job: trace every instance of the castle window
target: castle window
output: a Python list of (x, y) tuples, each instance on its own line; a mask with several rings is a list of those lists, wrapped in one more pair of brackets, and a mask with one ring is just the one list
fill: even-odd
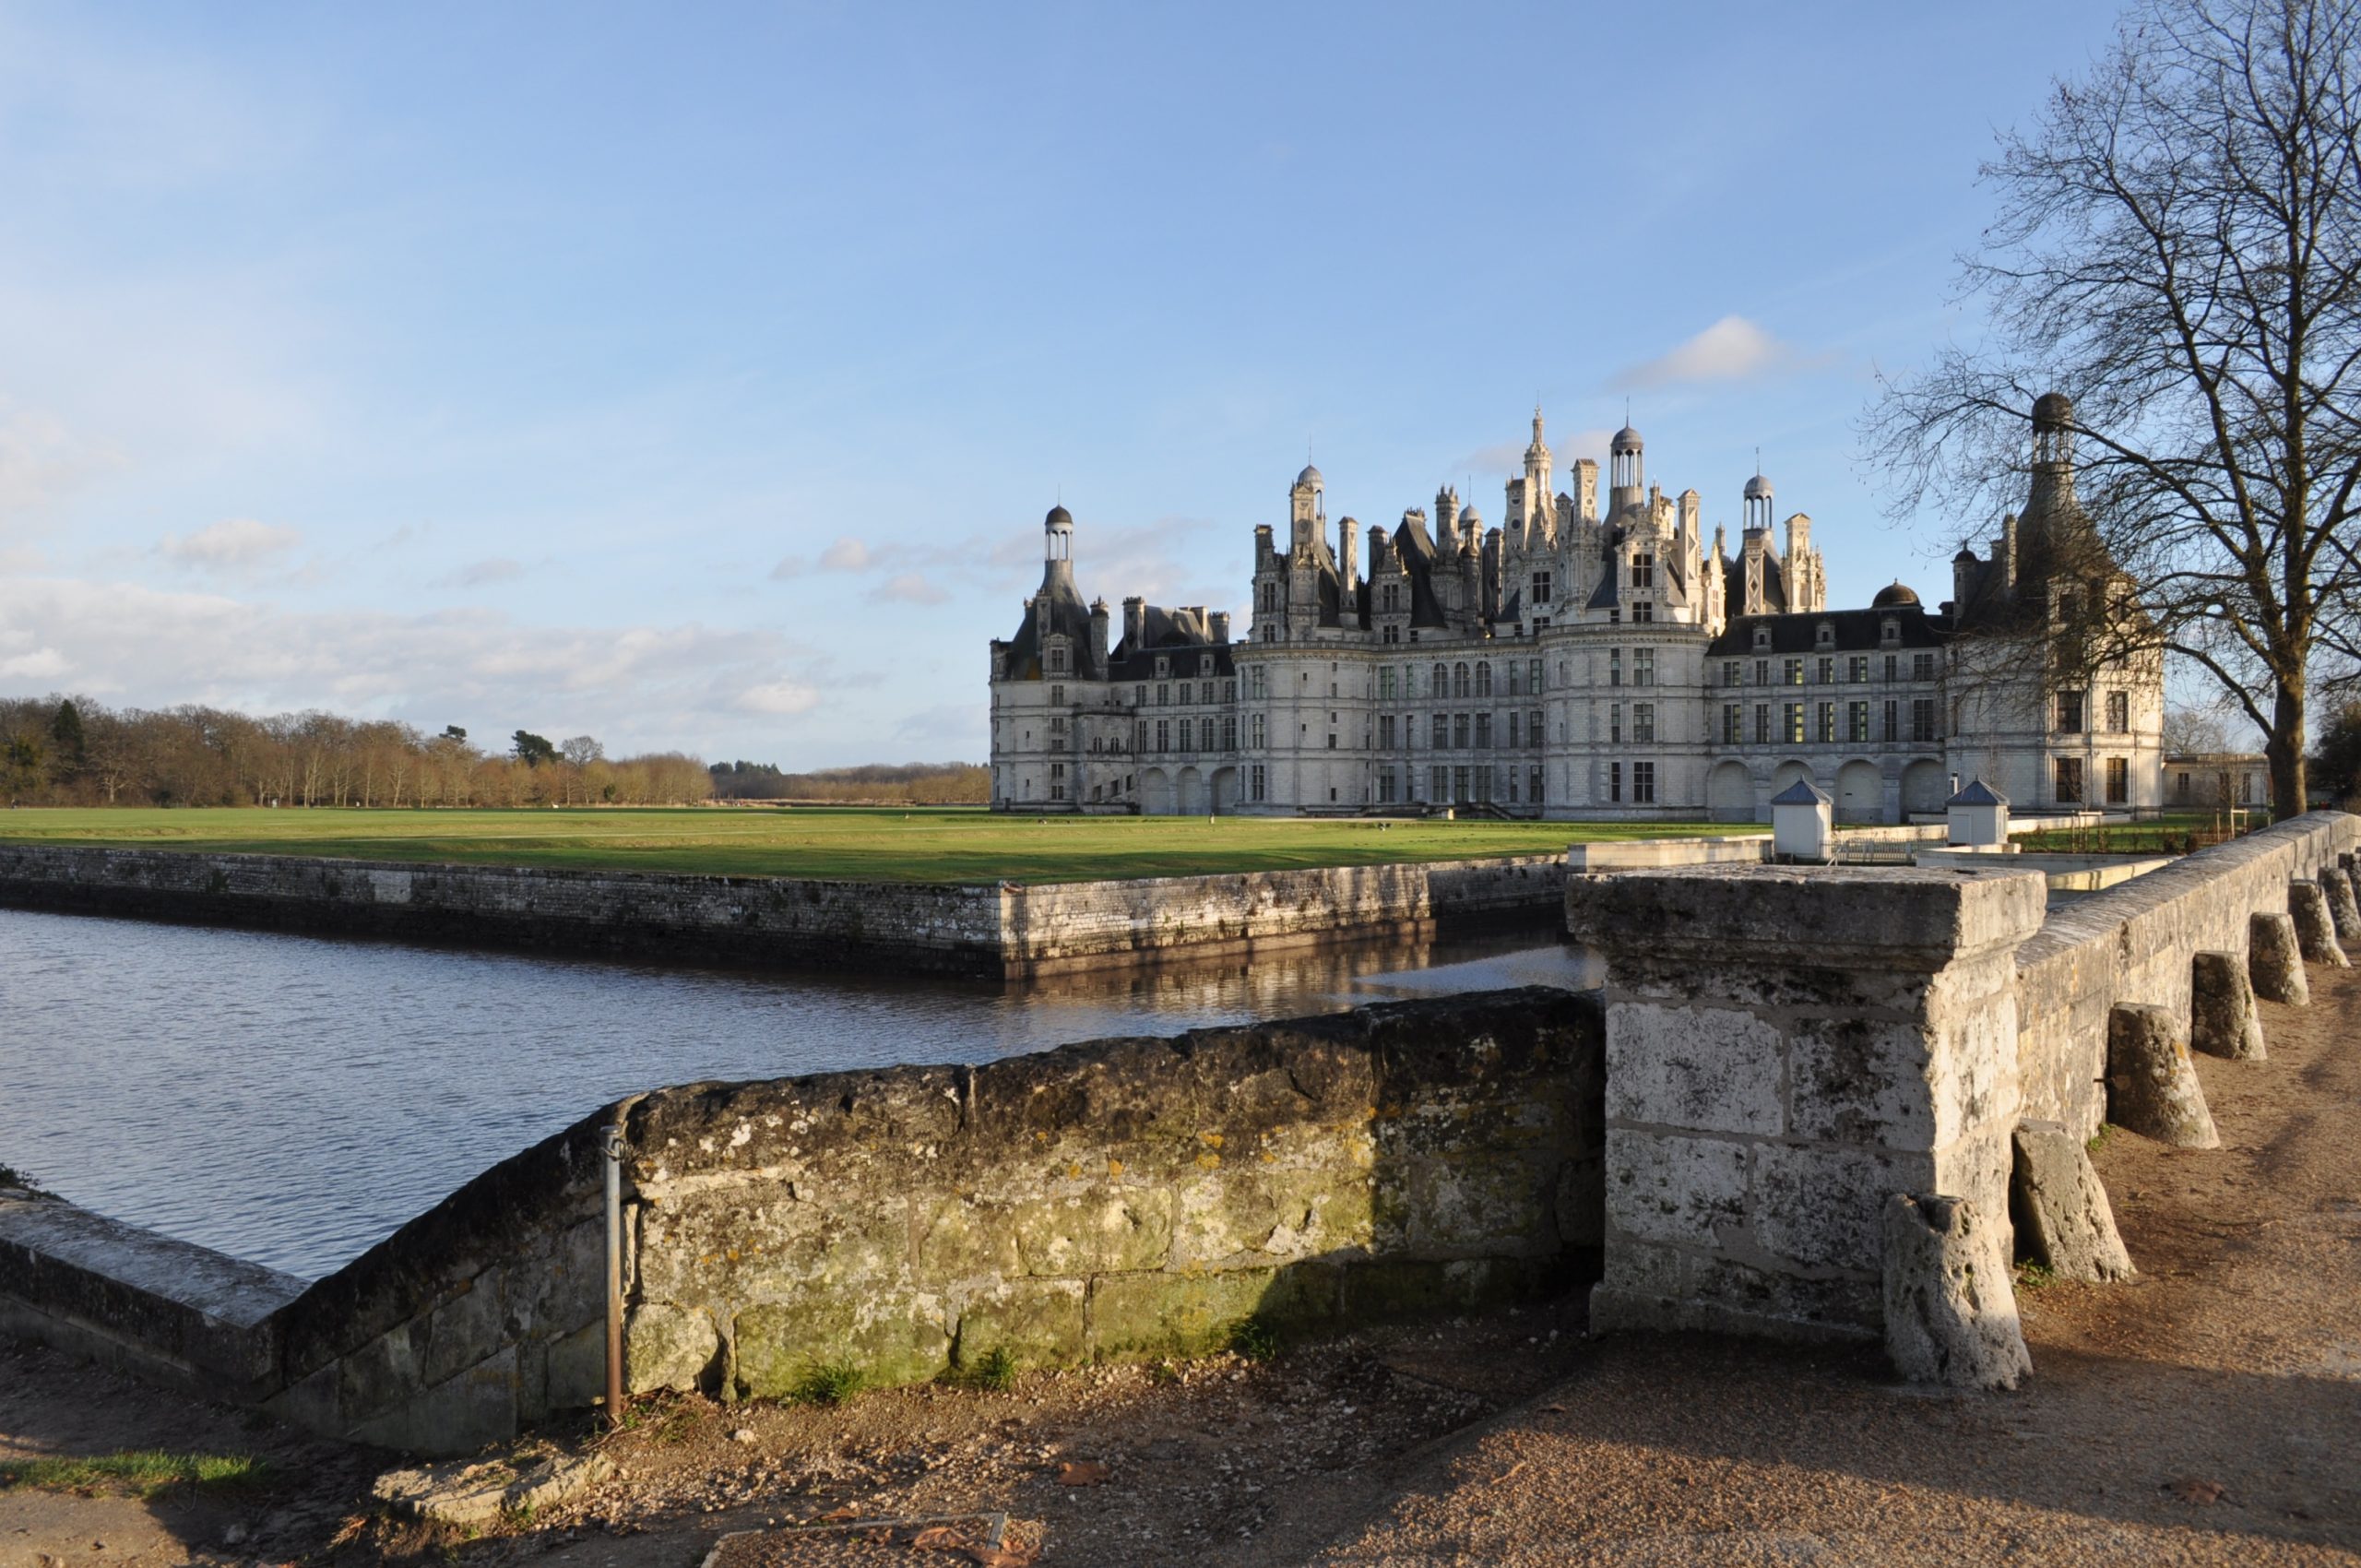
[(1622, 653), (1621, 648), (1610, 648), (1608, 652), (1608, 685), (1613, 686), (1621, 686), (1623, 674)]
[(1821, 647), (1833, 647), (1834, 640), (1834, 628), (1832, 623), (1822, 622), (1816, 628), (1816, 645)]
[(1470, 748), (1470, 715), (1463, 712), (1453, 716), (1453, 748), (1463, 750)]
[(1479, 697), (1487, 697), (1492, 695), (1492, 671), (1489, 662), (1478, 662), (1475, 669), (1475, 695)]
[(1192, 687), (1189, 682), (1184, 681), (1177, 683), (1177, 700), (1179, 705), (1183, 706), (1191, 705), (1192, 701)]
[(1200, 657), (1199, 667), (1199, 675), (1204, 676), (1211, 675), (1214, 671), (1214, 659), (1209, 655)]
[(1396, 720), (1393, 714), (1379, 715), (1379, 747), (1390, 751), (1395, 746)]
[(1063, 672), (1066, 668), (1066, 650), (1062, 647), (1050, 649), (1050, 668), (1054, 672)]
[(1619, 761), (1608, 763), (1608, 796), (1611, 802), (1620, 802), (1622, 796), (1622, 765)]
[(1507, 744), (1510, 749), (1519, 749), (1523, 743), (1521, 736), (1521, 713), (1513, 710), (1508, 715)]
[(1547, 604), (1551, 601), (1552, 587), (1552, 574), (1539, 571), (1533, 576), (1533, 601), (1536, 606)]
[(1765, 685), (1769, 683), (1769, 661), (1765, 659), (1757, 659), (1754, 663), (1754, 672), (1753, 681), (1756, 685)]
[(1784, 660), (1783, 683), (1789, 685), (1802, 685), (1805, 678), (1804, 671), (1805, 661), (1799, 658), (1791, 658)]
[(1250, 798), (1258, 802), (1264, 801), (1266, 784), (1264, 766), (1257, 764), (1252, 766), (1250, 772)]
[(1622, 739), (1622, 706), (1619, 704), (1609, 704), (1609, 732), (1610, 743), (1620, 745)]
[(1474, 716), (1474, 728), (1473, 743), (1476, 749), (1489, 750), (1491, 745), (1491, 715), (1488, 712), (1479, 712)]
[(1507, 666), (1508, 695), (1523, 695), (1523, 664), (1516, 660), (1510, 660)]
[(1837, 738), (1836, 703), (1823, 702), (1818, 705), (1818, 739), (1823, 742), (1833, 742)]
[(1535, 709), (1528, 712), (1527, 720), (1527, 745), (1537, 747), (1544, 743), (1543, 714), (1541, 710)]
[(1766, 626), (1758, 626), (1754, 633), (1754, 647), (1759, 651), (1766, 651), (1771, 647), (1772, 636), (1770, 628)]
[(1610, 608), (1608, 613), (1608, 623), (1613, 625), (1620, 623), (1620, 608)]
[(1632, 707), (1632, 739), (1635, 743), (1653, 743), (1655, 739), (1654, 703), (1635, 703)]
[(1939, 738), (1936, 733), (1936, 702), (1930, 698), (1917, 698), (1912, 702), (1912, 741), (1918, 742), (1932, 742)]
[(1648, 647), (1634, 648), (1632, 655), (1633, 670), (1633, 684), (1639, 686), (1653, 686), (1655, 683), (1655, 649)]
[(1721, 669), (1721, 684), (1726, 687), (1737, 687), (1742, 683), (1742, 661), (1735, 659), (1727, 659), (1723, 661)]
[(1251, 716), (1250, 731), (1251, 745), (1257, 750), (1264, 749), (1265, 743), (1265, 717), (1258, 713)]
[(1057, 685), (1053, 684), (1050, 688), (1050, 701), (1051, 706), (1062, 706), (1065, 701), (1064, 689), (1062, 685)]
[(1655, 765), (1651, 761), (1637, 761), (1632, 766), (1632, 799), (1635, 803), (1653, 803), (1655, 799)]
[(1264, 667), (1258, 664), (1252, 668), (1251, 679), (1251, 688), (1252, 697), (1259, 700), (1266, 696), (1266, 682)]
[(1544, 690), (1544, 663), (1540, 659), (1532, 659), (1528, 664), (1528, 685), (1531, 693), (1537, 695)]
[(1858, 655), (1849, 659), (1847, 666), (1847, 682), (1854, 683), (1866, 683), (1869, 679), (1869, 658), (1866, 655)]
[(1544, 802), (1544, 769), (1537, 765), (1528, 769), (1527, 799), (1528, 803), (1538, 806)]
[(1446, 665), (1437, 663), (1432, 668), (1430, 695), (1438, 699), (1447, 697), (1449, 694), (1449, 673)]
[(1378, 769), (1378, 798), (1381, 803), (1389, 803), (1394, 802), (1396, 795), (1396, 778), (1394, 769), (1389, 766)]
[(1200, 683), (1200, 702), (1209, 706), (1215, 702), (1215, 683), (1207, 679)]
[(1393, 700), (1396, 695), (1396, 672), (1393, 666), (1382, 666), (1378, 671), (1379, 697), (1382, 700)]
[(1225, 702), (1235, 703), (1238, 697), (1238, 683), (1235, 677), (1225, 680), (1223, 686)]
[(1390, 624), (1382, 627), (1382, 641), (1387, 644), (1399, 644), (1399, 628)]
[(1743, 742), (1743, 704), (1730, 703), (1723, 705), (1721, 736), (1723, 743), (1734, 745)]
[(1155, 724), (1155, 748), (1158, 753), (1170, 750), (1169, 719), (1158, 719)]
[(1170, 671), (1170, 659), (1166, 657), (1159, 657), (1156, 659), (1155, 670), (1156, 676), (1160, 680), (1169, 678)]
[(1654, 624), (1654, 605), (1652, 600), (1643, 600), (1634, 603), (1632, 619), (1635, 624)]
[(1898, 677), (1898, 655), (1887, 654), (1884, 659), (1883, 674), (1884, 680), (1890, 683), (1894, 682)]
[(1635, 588), (1653, 588), (1655, 559), (1652, 553), (1641, 552), (1632, 555), (1630, 570), (1630, 586)]
[(1891, 645), (1899, 641), (1900, 626), (1898, 620), (1889, 618), (1882, 622), (1880, 627), (1880, 641)]
[(1867, 742), (1870, 738), (1870, 725), (1869, 704), (1866, 701), (1857, 701), (1847, 704), (1847, 740), (1856, 742)]
[(2124, 732), (2130, 730), (2128, 693), (2118, 691), (2108, 693), (2106, 699), (2106, 729), (2112, 732)]
[(1817, 660), (1816, 679), (1821, 683), (1833, 683), (1835, 678), (1835, 665), (1833, 658), (1823, 657)]
[(1885, 742), (1892, 742), (1900, 739), (1898, 731), (1898, 701), (1889, 698), (1883, 705), (1883, 723), (1882, 737)]
[(2106, 759), (2106, 798), (2108, 804), (2128, 804), (2128, 761), (2125, 757), (2116, 756)]
[(1459, 698), (1466, 698), (1469, 695), (1469, 668), (1466, 663), (1461, 662), (1454, 666), (1453, 673), (1453, 695)]
[(1236, 751), (1238, 744), (1238, 731), (1236, 715), (1225, 715), (1222, 723), (1222, 750), (1227, 751)]
[(1430, 749), (1438, 750), (1448, 749), (1449, 744), (1448, 729), (1448, 720), (1445, 715), (1438, 713), (1432, 716), (1430, 732)]
[(1755, 709), (1755, 728), (1754, 739), (1757, 744), (1768, 744), (1771, 740), (1771, 706), (1767, 704), (1757, 704)]
[(2083, 799), (2083, 759), (2073, 756), (2054, 757), (2054, 800), (2057, 804), (2081, 804)]
[(2060, 731), (2079, 734), (2086, 729), (2086, 694), (2079, 690), (2061, 690), (2055, 695), (2056, 714), (2054, 728)]
[(1784, 705), (1785, 739), (1791, 743), (1802, 743), (1806, 737), (1806, 705), (1799, 702), (1790, 702)]
[(1914, 654), (1912, 680), (1916, 681), (1929, 681), (1935, 679), (1935, 666), (1934, 656), (1931, 652)]

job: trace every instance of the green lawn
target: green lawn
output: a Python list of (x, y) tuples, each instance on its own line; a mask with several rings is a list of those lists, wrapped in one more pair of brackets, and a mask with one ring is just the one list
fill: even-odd
[(36, 809), (0, 812), (0, 841), (315, 855), (423, 861), (897, 881), (1048, 882), (1550, 853), (1578, 842), (1765, 830), (1746, 825), (1539, 823), (1147, 817), (1050, 818), (997, 816), (975, 808), (724, 808), (627, 810), (409, 811), (214, 809)]

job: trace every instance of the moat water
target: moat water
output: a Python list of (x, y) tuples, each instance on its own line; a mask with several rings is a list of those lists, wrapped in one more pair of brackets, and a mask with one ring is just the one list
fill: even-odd
[(1012, 988), (908, 979), (784, 977), (617, 964), (0, 910), (0, 1162), (99, 1212), (307, 1277), (332, 1271), (483, 1170), (623, 1094), (666, 1085), (913, 1063), (978, 1062), (1110, 1034), (1173, 1034), (1200, 1026), (1333, 1011), (1385, 999), (1533, 984), (1596, 985), (1596, 962), (1581, 951), (1525, 937), (1383, 944)]

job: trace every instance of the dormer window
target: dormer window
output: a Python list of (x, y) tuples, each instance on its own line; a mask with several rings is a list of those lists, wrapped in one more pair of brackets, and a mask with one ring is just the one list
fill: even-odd
[(1170, 672), (1170, 659), (1167, 657), (1158, 657), (1156, 660), (1156, 675), (1160, 680), (1169, 677)]
[(1062, 647), (1053, 647), (1049, 651), (1049, 665), (1051, 672), (1062, 673), (1066, 671), (1066, 650)]
[(1536, 605), (1550, 603), (1552, 589), (1552, 574), (1548, 572), (1536, 572), (1532, 577), (1532, 599)]
[(1201, 656), (1199, 663), (1199, 672), (1201, 676), (1211, 675), (1214, 671), (1214, 660), (1210, 655)]
[(1835, 638), (1835, 629), (1832, 624), (1823, 622), (1816, 627), (1816, 646), (1822, 648), (1833, 647)]
[(1766, 626), (1758, 626), (1754, 633), (1754, 647), (1759, 651), (1766, 651), (1770, 649), (1772, 642), (1771, 629)]
[(1630, 586), (1635, 588), (1648, 588), (1654, 586), (1655, 557), (1650, 552), (1639, 552), (1632, 555), (1630, 571)]
[(1880, 624), (1880, 639), (1883, 644), (1892, 645), (1898, 643), (1900, 632), (1899, 620), (1886, 619)]

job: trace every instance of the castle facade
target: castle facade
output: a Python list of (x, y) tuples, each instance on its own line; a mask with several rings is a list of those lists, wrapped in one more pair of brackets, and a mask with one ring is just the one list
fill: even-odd
[(2064, 631), (2094, 610), (2134, 614), (2120, 575), (2103, 560), (2073, 496), (2070, 405), (2053, 393), (2035, 405), (2031, 494), (1982, 557), (1964, 549), (1953, 564), (1952, 597), (1932, 611), (1897, 580), (1859, 609), (1827, 608), (1824, 566), (1802, 512), (1776, 519), (1774, 487), (1759, 472), (1743, 484), (1738, 546), (1705, 530), (1698, 491), (1669, 496), (1646, 479), (1643, 437), (1628, 426), (1613, 437), (1604, 494), (1594, 460), (1573, 462), (1560, 490), (1537, 410), (1521, 475), (1506, 481), (1501, 523), (1490, 527), (1449, 488), (1388, 529), (1327, 519), (1323, 475), (1307, 466), (1289, 487), (1286, 529), (1255, 528), (1251, 626), (1234, 638), (1228, 613), (1124, 600), (1120, 638), (1104, 599), (1086, 605), (1074, 576), (1074, 520), (1062, 505), (1047, 516), (1045, 576), (1013, 638), (991, 644), (992, 806), (1010, 812), (1339, 814), (1465, 808), (1534, 818), (1768, 821), (1770, 798), (1800, 778), (1831, 794), (1840, 821), (1884, 824), (1939, 810), (1958, 786), (1980, 778), (2023, 813), (2162, 806), (2162, 658), (2130, 655), (2102, 665), (2058, 657)]

